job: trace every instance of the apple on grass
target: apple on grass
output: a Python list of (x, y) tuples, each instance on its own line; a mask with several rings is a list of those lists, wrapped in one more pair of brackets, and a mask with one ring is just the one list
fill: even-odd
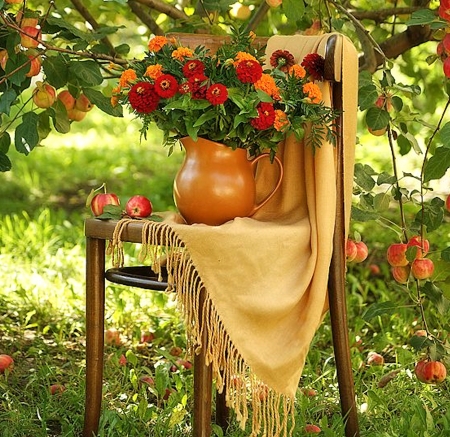
[(14, 361), (12, 357), (6, 354), (0, 354), (0, 374), (6, 373), (4, 372), (7, 371), (12, 371), (14, 367)]
[(49, 388), (49, 390), (51, 395), (55, 395), (59, 393), (61, 393), (65, 391), (65, 387), (63, 385), (59, 384), (52, 384)]
[(369, 352), (367, 360), (367, 364), (371, 366), (382, 366), (384, 363), (384, 357), (381, 355), (375, 352)]
[(428, 384), (436, 384), (441, 383), (445, 380), (447, 375), (447, 371), (445, 366), (442, 362), (424, 359), (418, 362), (415, 367), (415, 373), (419, 381)]
[(143, 218), (147, 217), (151, 215), (153, 209), (151, 201), (146, 197), (142, 195), (134, 195), (128, 200), (126, 205), (125, 210), (128, 216), (134, 218)]

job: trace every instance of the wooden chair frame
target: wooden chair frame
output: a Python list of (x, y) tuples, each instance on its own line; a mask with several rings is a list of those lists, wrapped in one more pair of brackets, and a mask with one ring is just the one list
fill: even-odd
[[(87, 219), (85, 223), (86, 249), (86, 392), (83, 437), (91, 437), (98, 432), (102, 398), (104, 338), (105, 282), (105, 253), (106, 241), (112, 238), (116, 222), (93, 219)], [(359, 437), (359, 429), (349, 344), (345, 287), (346, 260), (345, 249), (344, 171), (342, 121), (338, 118), (337, 165), (337, 207), (332, 256), (329, 279), (329, 304), (333, 342), (342, 412), (345, 419), (346, 437)], [(194, 392), (193, 437), (209, 437), (211, 433), (212, 375), (210, 367), (205, 365), (205, 356), (201, 353), (194, 358)], [(336, 36), (331, 36), (328, 40), (326, 52), (325, 78), (333, 83), (333, 105), (336, 110), (342, 111), (342, 84), (334, 79), (334, 56), (336, 48)], [(141, 243), (142, 222), (137, 221), (128, 225), (122, 236), (122, 240), (134, 243)], [(225, 427), (228, 419), (228, 411), (223, 395), (216, 398), (216, 422)], [(198, 34), (194, 44), (207, 44), (211, 42)]]

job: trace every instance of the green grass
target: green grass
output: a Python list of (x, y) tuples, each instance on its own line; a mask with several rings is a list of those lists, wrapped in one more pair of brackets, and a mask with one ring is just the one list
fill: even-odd
[[(0, 428), (2, 437), (78, 436), (82, 430), (84, 395), (84, 262), (83, 218), (90, 214), (83, 204), (89, 191), (105, 182), (124, 201), (137, 192), (151, 196), (157, 210), (172, 208), (171, 183), (181, 157), (179, 153), (169, 158), (159, 144), (160, 136), (151, 134), (152, 141), (139, 144), (139, 133), (129, 120), (105, 128), (93, 115), (90, 125), (80, 124), (71, 136), (52, 137), (45, 148), (33, 151), (30, 157), (14, 156), (14, 171), (0, 176), (0, 352), (12, 355), (16, 363), (13, 372), (0, 376)], [(354, 224), (371, 250), (369, 260), (360, 265), (350, 266), (347, 277), (351, 351), (362, 435), (366, 437), (450, 436), (450, 398), (448, 381), (439, 386), (428, 386), (418, 383), (413, 374), (416, 355), (408, 343), (414, 330), (421, 327), (408, 295), (392, 282), (383, 254), (393, 236), (374, 223)], [(119, 329), (123, 341), (121, 346), (106, 346), (104, 401), (99, 436), (171, 436), (191, 436), (192, 386), (192, 371), (176, 367), (177, 357), (170, 354), (173, 345), (185, 349), (186, 340), (180, 315), (171, 297), (161, 293), (110, 285), (107, 289), (106, 327)], [(308, 397), (299, 392), (297, 396), (295, 437), (304, 435), (303, 428), (307, 422), (321, 425), (323, 436), (344, 436), (328, 316), (314, 339), (300, 385), (318, 391), (316, 396)], [(383, 314), (366, 321), (362, 317), (370, 304), (389, 300), (395, 302), (397, 309), (393, 314)], [(439, 327), (439, 336), (446, 337), (449, 331), (447, 319), (429, 307), (430, 323)], [(377, 351), (385, 357), (386, 365), (379, 367), (366, 367), (365, 362), (369, 351)], [(431, 244), (445, 247), (449, 237), (448, 227), (443, 227)], [(378, 387), (379, 379), (395, 369), (398, 375), (383, 388)], [(227, 436), (246, 437), (250, 432), (240, 430), (233, 421)], [(155, 332), (155, 340), (148, 344), (139, 343), (142, 331)], [(49, 386), (56, 383), (64, 384), (66, 391), (50, 396)], [(139, 382), (143, 375), (151, 375), (157, 381), (154, 387)], [(137, 248), (130, 246), (126, 252), (131, 263), (137, 260)], [(373, 276), (368, 267), (371, 263), (379, 265), (382, 273)], [(168, 400), (163, 400), (167, 387), (174, 390)], [(128, 359), (125, 367), (118, 363), (122, 354)], [(216, 426), (214, 436), (222, 436)]]

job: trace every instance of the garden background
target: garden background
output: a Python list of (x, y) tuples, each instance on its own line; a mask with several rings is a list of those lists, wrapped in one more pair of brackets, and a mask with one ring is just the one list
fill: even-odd
[[(426, 355), (448, 364), (449, 235), (449, 215), (444, 204), (450, 190), (448, 175), (447, 85), (441, 59), (432, 62), (439, 40), (445, 37), (445, 20), (436, 25), (438, 2), (307, 2), (305, 11), (287, 0), (276, 9), (256, 0), (232, 7), (232, 2), (145, 1), (139, 2), (74, 2), (26, 3), (30, 9), (60, 14), (60, 18), (89, 34), (93, 27), (80, 5), (91, 11), (96, 21), (120, 27), (108, 35), (114, 46), (125, 41), (131, 46), (126, 58), (142, 56), (151, 31), (178, 29), (192, 31), (204, 25), (215, 32), (229, 22), (250, 23), (262, 14), (255, 24), (258, 35), (293, 32), (295, 28), (316, 32), (318, 20), (351, 36), (366, 62), (361, 68), (359, 121), (354, 206), (351, 237), (366, 242), (370, 254), (362, 264), (348, 264), (347, 283), (351, 349), (362, 436), (450, 436), (450, 399), (448, 379), (438, 386), (419, 383), (414, 374), (415, 362)], [(153, 128), (141, 142), (138, 123), (125, 111), (124, 118), (111, 117), (96, 107), (80, 122), (72, 122), (68, 134), (52, 131), (27, 155), (5, 145), (4, 132), (13, 133), (21, 119), (11, 122), (21, 106), (30, 99), (34, 81), (22, 89), (9, 114), (3, 111), (0, 148), (12, 162), (12, 170), (0, 173), (0, 353), (14, 357), (15, 369), (0, 376), (0, 428), (3, 437), (77, 436), (82, 430), (84, 394), (84, 254), (83, 219), (92, 215), (84, 203), (90, 191), (104, 183), (124, 202), (134, 194), (144, 194), (152, 200), (155, 211), (173, 209), (172, 182), (183, 155), (178, 149), (168, 158), (160, 132)], [(192, 370), (186, 362), (184, 328), (171, 296), (109, 284), (107, 288), (106, 325), (112, 338), (118, 333), (120, 339), (106, 346), (104, 407), (99, 436), (189, 436), (192, 395)], [(328, 317), (315, 337), (298, 392), (295, 436), (305, 435), (305, 424), (317, 424), (323, 436), (344, 436)], [(431, 244), (430, 256), (436, 263), (432, 279), (399, 284), (393, 280), (386, 256), (388, 245), (424, 231)], [(201, 5), (210, 11), (209, 19), (175, 17), (161, 13), (161, 7), (169, 5), (191, 16)], [(396, 54), (392, 47), (412, 28), (404, 24), (413, 18), (420, 24), (412, 32), (417, 41)], [(392, 63), (380, 61), (376, 51), (366, 49), (369, 42), (385, 50)], [(384, 365), (370, 365), (367, 358), (373, 351), (383, 356)], [(67, 33), (71, 47), (84, 38), (68, 27)], [(428, 169), (431, 179), (424, 178), (424, 169), (435, 155), (438, 169)], [(390, 98), (393, 108), (377, 105), (379, 95)], [(136, 261), (138, 248), (126, 249), (129, 262)], [(249, 435), (232, 425), (230, 437)], [(368, 129), (386, 128), (386, 135), (373, 136)], [(57, 383), (65, 388), (52, 394), (49, 388)], [(425, 328), (427, 339), (413, 334)], [(406, 228), (401, 228), (400, 203)], [(111, 83), (101, 89), (107, 95)], [(216, 437), (223, 433), (215, 427)]]

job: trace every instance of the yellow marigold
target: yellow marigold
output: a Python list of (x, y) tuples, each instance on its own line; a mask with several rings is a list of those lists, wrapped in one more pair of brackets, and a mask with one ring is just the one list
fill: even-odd
[(154, 80), (161, 76), (163, 74), (162, 69), (162, 65), (158, 64), (154, 65), (152, 65), (148, 66), (144, 74), (144, 76), (150, 77), (150, 78)]
[(276, 111), (275, 109), (275, 117), (274, 126), (277, 131), (283, 131), (290, 123), (285, 112), (281, 110), (277, 109)]
[(193, 55), (193, 51), (190, 49), (186, 47), (180, 47), (178, 48), (172, 52), (172, 57), (180, 61), (185, 61), (183, 60), (187, 57), (191, 57)]
[(235, 57), (234, 66), (237, 66), (241, 61), (248, 60), (252, 60), (258, 62), (256, 58), (250, 54), (246, 52), (239, 51), (236, 55)]
[(320, 88), (315, 84), (311, 82), (307, 82), (309, 83), (304, 84), (302, 89), (306, 96), (310, 99), (311, 103), (319, 103), (322, 99), (322, 94)]
[(291, 66), (288, 71), (288, 74), (293, 75), (298, 78), (301, 79), (305, 77), (306, 75), (306, 71), (301, 65), (297, 64)]
[(119, 80), (119, 87), (122, 88), (128, 86), (131, 82), (136, 80), (137, 79), (137, 75), (134, 69), (126, 69), (122, 74)]
[(255, 88), (263, 91), (270, 95), (274, 100), (280, 100), (279, 89), (276, 85), (275, 81), (272, 76), (268, 75), (270, 74), (263, 73), (261, 77), (258, 81), (254, 83)]
[(148, 45), (148, 49), (153, 52), (157, 52), (160, 51), (163, 46), (168, 43), (168, 39), (166, 37), (162, 36), (156, 36), (149, 40)]

